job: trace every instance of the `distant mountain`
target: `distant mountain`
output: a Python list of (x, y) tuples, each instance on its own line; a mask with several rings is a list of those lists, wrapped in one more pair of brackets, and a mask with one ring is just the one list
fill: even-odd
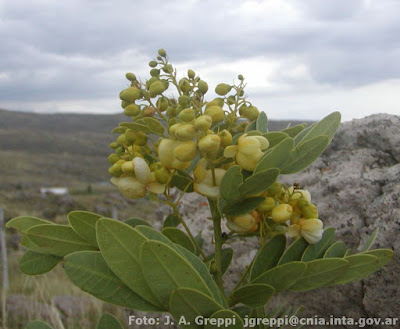
[[(117, 137), (111, 134), (111, 130), (120, 122), (130, 120), (122, 114), (111, 115), (73, 114), (43, 114), (0, 110), (0, 182), (20, 180), (23, 176), (24, 181), (48, 181), (50, 185), (59, 182), (82, 180), (95, 182), (108, 180), (108, 174), (107, 170), (108, 164), (106, 157), (112, 151), (107, 145)], [(269, 121), (270, 130), (279, 130), (287, 127), (290, 121)], [(300, 123), (295, 120), (292, 125)]]

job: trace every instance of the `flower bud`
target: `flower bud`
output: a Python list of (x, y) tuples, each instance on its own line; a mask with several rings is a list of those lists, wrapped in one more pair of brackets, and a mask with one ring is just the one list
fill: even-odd
[(188, 72), (188, 76), (191, 80), (192, 79), (195, 77), (195, 72), (193, 70), (189, 69)]
[(124, 109), (124, 114), (129, 117), (131, 117), (136, 116), (140, 114), (140, 107), (138, 105), (134, 104), (128, 104)]
[(153, 98), (163, 93), (165, 90), (164, 84), (160, 81), (156, 81), (150, 85), (149, 89), (150, 97)]
[(244, 78), (242, 74), (239, 74), (238, 77), (239, 80), (242, 81), (244, 80)]
[(160, 73), (160, 70), (155, 68), (150, 70), (150, 75), (153, 77), (159, 77)]
[(299, 199), (297, 203), (298, 206), (305, 219), (309, 219), (318, 218), (318, 211), (317, 207), (313, 204), (309, 203), (305, 200), (303, 199)]
[(125, 177), (123, 177), (119, 179), (118, 183), (118, 187), (120, 192), (124, 197), (132, 199), (139, 198), (145, 196), (147, 192), (146, 187), (145, 185), (138, 181), (135, 177), (129, 176)]
[(195, 142), (193, 141), (183, 141), (173, 150), (175, 158), (179, 160), (179, 161), (186, 162), (191, 161), (196, 157), (197, 153), (197, 146)]
[(303, 199), (310, 203), (311, 203), (311, 195), (309, 191), (308, 190), (298, 189), (294, 189), (294, 187), (292, 186), (290, 187), (289, 187), (288, 191), (291, 196), (291, 200), (294, 200)]
[(136, 100), (140, 98), (141, 98), (141, 90), (136, 87), (130, 87), (128, 88), (127, 88), (120, 93), (120, 99), (127, 102), (132, 103)]
[(126, 145), (128, 143), (124, 134), (122, 134), (118, 137), (117, 142), (120, 145)]
[(261, 212), (268, 212), (272, 210), (276, 205), (276, 200), (271, 197), (266, 197), (264, 201), (257, 207), (257, 210)]
[(162, 97), (158, 98), (158, 99), (156, 103), (157, 108), (162, 112), (165, 112), (163, 111), (167, 110), (169, 103), (168, 99), (165, 97)]
[(224, 103), (224, 100), (221, 98), (216, 98), (214, 99), (210, 102), (207, 103), (205, 108), (207, 109), (208, 108), (212, 106), (216, 106), (223, 107)]
[(190, 108), (187, 108), (183, 110), (179, 113), (179, 118), (183, 121), (188, 122), (193, 121), (195, 118), (195, 112), (194, 110)]
[(171, 175), (170, 171), (161, 165), (161, 163), (157, 162), (159, 163), (153, 163), (151, 167), (154, 172), (156, 179), (160, 184), (166, 184), (169, 180), (171, 176)]
[(115, 149), (119, 147), (119, 144), (116, 142), (111, 142), (109, 145), (110, 148)]
[(184, 93), (187, 93), (190, 89), (190, 83), (186, 78), (182, 78), (179, 82), (179, 86), (180, 90)]
[(148, 80), (147, 80), (145, 84), (146, 84), (147, 89), (149, 89), (152, 84), (158, 81), (160, 81), (158, 77), (152, 77)]
[(161, 48), (161, 49), (158, 50), (158, 53), (160, 56), (165, 58), (167, 55), (165, 50)]
[(219, 198), (219, 187), (222, 180), (226, 172), (225, 170), (220, 168), (215, 168), (213, 176), (212, 170), (206, 170), (203, 180), (199, 180), (199, 176), (195, 177), (195, 182), (193, 186), (195, 191), (198, 193), (211, 199), (216, 200)]
[[(179, 128), (183, 126), (183, 123), (175, 123), (171, 125), (168, 130), (169, 134), (173, 137), (176, 137), (176, 132)], [(170, 120), (171, 122), (173, 121), (171, 120)]]
[(125, 74), (126, 79), (133, 82), (134, 80), (135, 82), (136, 78), (135, 74), (129, 72)]
[(141, 131), (137, 131), (136, 134), (136, 136), (134, 144), (137, 145), (142, 146), (146, 145), (147, 141), (147, 137), (146, 133), (145, 133)]
[(121, 106), (123, 109), (130, 104), (132, 103), (122, 100), (121, 102)]
[(155, 68), (157, 66), (157, 62), (153, 60), (154, 61), (150, 61), (148, 65), (153, 68)]
[(201, 152), (214, 152), (218, 150), (220, 146), (221, 142), (221, 140), (219, 136), (214, 134), (211, 134), (204, 137), (199, 141), (198, 145)]
[(291, 215), (292, 215), (293, 211), (292, 207), (288, 204), (280, 204), (272, 209), (272, 211), (271, 216), (274, 222), (280, 223), (285, 222), (290, 219)]
[(232, 144), (232, 136), (228, 130), (224, 129), (218, 133), (219, 138), (220, 136), (221, 141), (221, 145), (222, 147), (226, 147)]
[(184, 124), (178, 128), (175, 133), (176, 138), (181, 141), (190, 140), (191, 140), (197, 136), (197, 132), (193, 124)]
[(207, 108), (206, 108), (204, 112), (204, 114), (209, 116), (212, 118), (212, 122), (215, 123), (223, 120), (224, 118), (224, 113), (223, 109), (219, 106), (211, 106)]
[(201, 93), (202, 95), (203, 93), (203, 95), (207, 93), (208, 89), (208, 85), (205, 81), (201, 80), (199, 80), (198, 84), (198, 88)]
[(143, 114), (144, 117), (153, 117), (155, 115), (156, 111), (156, 109), (155, 108), (150, 106), (146, 106), (143, 110), (142, 114)]
[(243, 116), (250, 120), (251, 121), (256, 120), (259, 115), (259, 111), (257, 107), (253, 106), (248, 106), (250, 107), (246, 107), (243, 111)]
[(317, 219), (300, 219), (298, 223), (289, 227), (288, 233), (290, 237), (295, 237), (301, 234), (306, 241), (311, 244), (314, 244), (320, 241), (323, 235), (323, 224), (321, 220)]
[(236, 101), (235, 96), (232, 95), (227, 98), (227, 102), (230, 106), (231, 105), (235, 104)]
[(207, 163), (206, 159), (202, 158), (198, 161), (197, 165), (193, 171), (193, 175), (196, 182), (200, 182), (203, 181), (206, 175), (207, 171), (206, 167)]
[(117, 154), (113, 153), (109, 155), (108, 158), (108, 162), (113, 165), (114, 164), (118, 161), (120, 160), (120, 158)]
[(173, 72), (173, 68), (171, 64), (168, 64), (164, 66), (163, 65), (162, 70), (166, 73), (171, 73)]
[(136, 140), (137, 136), (137, 132), (131, 129), (127, 129), (125, 132), (125, 136), (126, 140), (130, 143), (134, 143)]
[(116, 177), (120, 177), (123, 173), (121, 168), (123, 163), (125, 163), (125, 161), (123, 160), (119, 160), (111, 166), (108, 171), (111, 175)]
[(282, 186), (279, 182), (275, 181), (267, 190), (268, 194), (273, 197), (279, 197), (282, 192)]
[(166, 79), (162, 79), (160, 80), (163, 84), (166, 91), (169, 87), (169, 81)]
[(161, 164), (168, 169), (176, 169), (183, 170), (190, 166), (190, 162), (183, 162), (175, 158), (174, 154), (174, 150), (181, 142), (175, 140), (167, 139), (162, 139), (158, 147), (158, 153)]
[(194, 125), (197, 130), (204, 131), (208, 130), (211, 127), (212, 123), (212, 119), (210, 116), (206, 115), (202, 115), (195, 119)]
[(247, 214), (228, 218), (227, 225), (228, 228), (232, 231), (239, 234), (249, 234), (257, 230), (258, 229), (259, 217), (256, 211), (252, 211), (252, 212)]
[(170, 117), (175, 117), (177, 114), (176, 107), (172, 106), (168, 106), (167, 111), (166, 109), (166, 114)]
[(127, 161), (121, 165), (121, 169), (124, 174), (129, 175), (129, 174), (133, 175), (134, 173), (134, 163), (131, 161)]
[(216, 86), (215, 91), (218, 95), (223, 96), (224, 96), (231, 91), (232, 87), (232, 86), (229, 85), (224, 83), (221, 83)]
[(180, 105), (185, 108), (189, 106), (190, 101), (190, 97), (186, 95), (181, 95), (183, 96), (179, 96), (178, 101), (179, 105)]

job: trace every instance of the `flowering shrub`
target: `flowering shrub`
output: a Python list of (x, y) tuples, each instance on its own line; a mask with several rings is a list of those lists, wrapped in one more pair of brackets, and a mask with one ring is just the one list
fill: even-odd
[[(125, 74), (130, 84), (119, 95), (127, 119), (112, 131), (119, 136), (109, 146), (115, 151), (109, 156), (111, 181), (124, 197), (133, 199), (147, 197), (171, 205), (171, 214), (164, 220), (162, 232), (158, 231), (142, 220), (115, 221), (86, 211), (74, 211), (68, 214), (69, 225), (59, 225), (33, 217), (17, 217), (9, 222), (7, 226), (19, 230), (22, 235), (21, 243), (27, 250), (19, 266), (28, 276), (45, 273), (61, 262), (72, 282), (83, 290), (107, 302), (138, 310), (169, 312), (182, 327), (199, 328), (193, 321), (196, 316), (219, 318), (237, 318), (234, 328), (244, 327), (240, 317), (262, 311), (271, 297), (284, 290), (304, 291), (363, 279), (386, 264), (392, 258), (392, 251), (387, 249), (370, 250), (376, 233), (360, 253), (354, 254), (340, 241), (335, 241), (335, 230), (324, 226), (309, 192), (297, 186), (287, 186), (278, 182), (278, 177), (303, 170), (319, 157), (333, 137), (340, 123), (340, 114), (335, 112), (307, 128), (304, 123), (279, 131), (269, 131), (267, 116), (246, 99), (244, 77), (239, 74), (237, 84), (220, 83), (215, 87), (216, 98), (207, 100), (208, 84), (192, 70), (187, 71), (187, 76), (178, 80), (176, 71), (169, 61), (165, 51), (160, 48), (157, 58), (149, 63), (151, 77), (143, 83), (132, 73)], [(201, 235), (194, 236), (178, 211), (178, 206), (185, 193), (198, 193), (208, 199), (213, 224), (215, 253), (209, 256), (203, 251)], [(222, 246), (229, 240), (239, 236), (245, 238), (259, 238), (260, 249), (233, 291), (225, 291), (223, 276), (232, 258), (233, 250)], [(230, 234), (222, 233), (221, 222), (225, 220)], [(179, 190), (180, 194), (177, 200), (172, 197), (172, 189)], [(185, 230), (177, 228), (180, 223)], [(185, 322), (179, 321), (184, 316)]]

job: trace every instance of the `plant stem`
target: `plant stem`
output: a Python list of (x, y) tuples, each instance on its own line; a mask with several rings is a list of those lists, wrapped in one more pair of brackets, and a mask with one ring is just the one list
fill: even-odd
[(224, 290), (222, 278), (222, 238), (221, 221), (221, 217), (218, 210), (216, 201), (209, 199), (208, 200), (211, 212), (213, 223), (214, 232), (215, 250), (215, 257), (216, 273), (214, 274), (214, 278), (216, 282), (222, 293), (224, 293)]
[(189, 228), (185, 222), (182, 216), (179, 212), (177, 208), (176, 204), (170, 204), (172, 207), (174, 211), (174, 213), (179, 219), (181, 223), (184, 227), (191, 240), (195, 247), (199, 252), (205, 261), (207, 261), (208, 257), (206, 256), (204, 252), (198, 244), (194, 237)]

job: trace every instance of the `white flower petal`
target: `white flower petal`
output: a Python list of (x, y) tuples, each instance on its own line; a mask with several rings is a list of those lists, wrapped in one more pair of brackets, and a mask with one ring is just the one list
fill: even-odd
[(136, 178), (143, 184), (147, 184), (152, 181), (153, 177), (152, 177), (150, 169), (146, 161), (139, 157), (137, 157), (132, 160), (134, 164), (134, 170)]
[(147, 185), (147, 190), (148, 190), (156, 194), (160, 194), (164, 192), (166, 187), (164, 184), (161, 184), (157, 182), (152, 182)]

